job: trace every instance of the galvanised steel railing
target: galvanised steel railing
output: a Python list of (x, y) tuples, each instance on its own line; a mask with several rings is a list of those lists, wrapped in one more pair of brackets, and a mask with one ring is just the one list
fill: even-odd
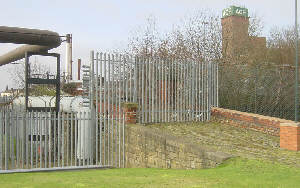
[[(53, 112), (28, 112), (4, 109), (6, 110), (0, 110), (0, 173), (61, 169), (84, 168), (119, 167), (124, 167), (124, 120), (123, 116), (115, 117), (104, 117), (98, 114), (96, 119), (90, 112), (67, 113), (61, 112), (57, 113)], [(113, 147), (120, 147), (120, 150), (113, 150)], [(95, 120), (98, 124), (94, 124)]]
[(125, 115), (122, 108), (122, 103), (138, 103), (138, 119), (140, 123), (173, 122), (198, 121), (206, 121), (210, 119), (210, 110), (212, 106), (218, 106), (218, 64), (182, 60), (136, 57), (99, 53), (91, 51), (91, 62), (88, 68), (90, 72), (86, 74), (89, 84), (85, 84), (88, 103), (81, 104), (86, 107), (90, 107), (88, 112), (29, 112), (6, 108), (0, 109), (0, 173), (24, 171), (33, 171), (77, 168), (125, 167)]
[[(210, 62), (199, 62), (187, 60), (164, 59), (121, 55), (115, 54), (97, 53), (91, 52), (93, 65), (94, 85), (95, 100), (100, 104), (107, 102), (120, 104), (123, 102), (138, 103), (138, 119), (139, 123), (179, 122), (191, 121), (206, 121), (210, 119), (210, 110), (212, 106), (218, 106), (218, 64)], [(109, 106), (101, 108), (104, 105), (100, 105), (98, 111), (105, 116), (105, 112), (110, 111)]]

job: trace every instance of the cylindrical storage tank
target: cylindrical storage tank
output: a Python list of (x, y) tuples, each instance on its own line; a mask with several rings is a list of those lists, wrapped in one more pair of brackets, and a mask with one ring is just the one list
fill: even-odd
[[(77, 159), (84, 160), (91, 158), (93, 149), (92, 141), (94, 136), (93, 132), (93, 127), (91, 119), (91, 111), (89, 107), (84, 107), (83, 102), (84, 98), (80, 96), (74, 97), (62, 97), (60, 101), (60, 112), (73, 113), (78, 126), (77, 127), (77, 148), (75, 148), (76, 154)], [(30, 116), (29, 126), (27, 125), (27, 129), (26, 134), (28, 138), (27, 140), (30, 141), (32, 134), (33, 136), (33, 141), (38, 140), (45, 137), (46, 133), (51, 132), (51, 127), (54, 126), (50, 118), (51, 113), (42, 113), (30, 112), (32, 113), (25, 113)], [(55, 97), (47, 96), (40, 96), (38, 97), (29, 97), (29, 107), (55, 107)], [(25, 112), (25, 97), (19, 97), (13, 100), (13, 109), (19, 110)], [(23, 118), (18, 118), (17, 123), (22, 127), (27, 123), (21, 119)], [(23, 139), (22, 134), (23, 129), (19, 129), (19, 134)], [(40, 121), (46, 118), (42, 116), (48, 116), (48, 121)], [(65, 128), (65, 133), (63, 135), (67, 134), (67, 128)], [(68, 124), (63, 126), (69, 126)]]

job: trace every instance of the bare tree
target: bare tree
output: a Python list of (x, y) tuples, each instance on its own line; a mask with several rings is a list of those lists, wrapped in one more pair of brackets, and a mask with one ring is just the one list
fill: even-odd
[(295, 49), (295, 35), (294, 28), (292, 27), (282, 28), (274, 27), (276, 28), (272, 28), (268, 42), (268, 60), (273, 63), (282, 65), (283, 64), (294, 65)]
[(147, 19), (145, 27), (140, 27), (136, 30), (134, 30), (132, 35), (129, 39), (129, 51), (127, 51), (127, 53), (136, 55), (140, 55), (149, 57), (154, 55), (155, 54), (156, 54), (158, 42), (159, 40), (158, 32), (156, 26), (156, 21), (155, 17), (151, 16), (147, 18)]
[(248, 30), (249, 36), (255, 36), (257, 37), (262, 35), (262, 32), (264, 28), (264, 23), (262, 19), (255, 13), (251, 15), (249, 21), (249, 26)]
[[(179, 59), (193, 59), (199, 61), (221, 61), (222, 57), (222, 28), (219, 14), (207, 10), (205, 11), (199, 11), (193, 14), (187, 16), (178, 24), (174, 26), (170, 33), (159, 33), (157, 26), (156, 21), (153, 17), (149, 17), (145, 25), (133, 33), (133, 37), (129, 38), (129, 48), (128, 53), (136, 55), (140, 55), (150, 57), (174, 58)], [(249, 54), (243, 56), (245, 62), (251, 58), (258, 59), (253, 52), (253, 48), (251, 46), (251, 37), (260, 35), (262, 31), (263, 27), (261, 19), (258, 16), (254, 15), (250, 18), (249, 31), (249, 39), (247, 36), (247, 43), (243, 47), (243, 51)], [(263, 50), (257, 50), (261, 52)]]

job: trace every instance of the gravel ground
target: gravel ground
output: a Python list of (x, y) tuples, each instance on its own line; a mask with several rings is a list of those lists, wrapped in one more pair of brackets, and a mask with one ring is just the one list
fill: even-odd
[(267, 135), (253, 130), (249, 130), (235, 127), (228, 125), (216, 122), (199, 123), (191, 122), (189, 123), (175, 123), (153, 124), (147, 126), (155, 129), (159, 129), (180, 137), (184, 137), (185, 139), (189, 139), (193, 142), (215, 150), (225, 152), (234, 156), (238, 156), (250, 159), (259, 159), (271, 161), (298, 167), (300, 167), (300, 152), (289, 151), (279, 148), (279, 137)]

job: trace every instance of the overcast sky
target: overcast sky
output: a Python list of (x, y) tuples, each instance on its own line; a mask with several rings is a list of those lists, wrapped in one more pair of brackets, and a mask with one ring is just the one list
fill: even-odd
[[(1, 12), (0, 10), (1, 25), (6, 26), (20, 27), (51, 30), (57, 32), (62, 35), (69, 33), (73, 33), (73, 61), (76, 62), (78, 58), (82, 58), (84, 63), (88, 63), (90, 50), (103, 51), (107, 51), (118, 48), (126, 48), (128, 37), (130, 37), (133, 30), (144, 24), (147, 17), (154, 16), (157, 20), (157, 25), (163, 32), (171, 29), (173, 24), (178, 23), (185, 15), (190, 14), (196, 11), (209, 9), (221, 15), (223, 9), (232, 5), (243, 6), (249, 9), (249, 14), (255, 13), (262, 18), (265, 26), (264, 32), (266, 35), (271, 27), (276, 26), (288, 26), (294, 24), (294, 0), (10, 0), (8, 1), (1, 1)], [(0, 68), (0, 91), (4, 90), (6, 85), (14, 88), (12, 80), (7, 70), (16, 65), (5, 65)], [(0, 55), (1, 55), (18, 46), (13, 44), (0, 44)], [(60, 47), (52, 51), (57, 52), (62, 54), (62, 65), (64, 62), (65, 47), (63, 43)]]

